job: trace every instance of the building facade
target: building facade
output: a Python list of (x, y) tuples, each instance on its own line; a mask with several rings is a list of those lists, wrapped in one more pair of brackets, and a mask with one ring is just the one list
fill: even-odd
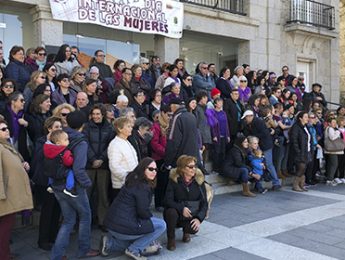
[[(314, 81), (322, 84), (327, 100), (338, 103), (340, 99), (340, 54), (344, 55), (345, 51), (340, 52), (339, 40), (344, 31), (339, 38), (340, 26), (340, 0), (321, 0), (317, 2), (305, 0), (180, 0), (184, 5), (184, 16), (183, 37), (179, 39), (174, 39), (161, 36), (122, 31), (91, 24), (82, 24), (53, 20), (48, 0), (9, 0), (0, 2), (0, 38), (4, 43), (4, 48), (6, 56), (10, 47), (16, 44), (22, 45), (26, 48), (41, 45), (52, 47), (66, 43), (79, 46), (81, 50), (91, 56), (96, 49), (103, 49), (114, 57), (124, 59), (130, 63), (134, 63), (138, 61), (139, 56), (146, 56), (159, 55), (163, 61), (172, 62), (175, 58), (180, 57), (185, 58), (187, 70), (193, 72), (197, 63), (203, 60), (215, 63), (218, 68), (226, 65), (233, 68), (238, 64), (250, 64), (253, 69), (267, 69), (280, 75), (282, 65), (289, 65), (291, 74), (304, 75), (308, 88)], [(342, 72), (342, 83), (345, 79), (345, 68)]]

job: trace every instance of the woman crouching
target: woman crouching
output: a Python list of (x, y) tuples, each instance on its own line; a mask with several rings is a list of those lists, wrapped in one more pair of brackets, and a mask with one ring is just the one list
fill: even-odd
[(176, 249), (175, 240), (175, 227), (183, 227), (183, 242), (190, 242), (190, 234), (198, 233), (201, 223), (205, 218), (208, 206), (206, 198), (206, 192), (204, 182), (204, 177), (201, 171), (196, 168), (197, 160), (195, 157), (183, 155), (177, 159), (177, 168), (171, 170), (165, 197), (165, 202), (164, 219), (167, 224), (167, 236), (168, 238), (167, 249), (172, 251)]
[(125, 250), (126, 255), (134, 259), (145, 259), (144, 255), (154, 254), (158, 253), (161, 247), (155, 240), (165, 231), (166, 225), (163, 220), (153, 217), (150, 211), (150, 204), (152, 200), (153, 190), (156, 184), (157, 167), (155, 161), (151, 158), (144, 158), (134, 170), (127, 175), (125, 184), (112, 204), (105, 218), (104, 224), (108, 231), (108, 235), (101, 238), (101, 255), (107, 256), (114, 251), (121, 251)]

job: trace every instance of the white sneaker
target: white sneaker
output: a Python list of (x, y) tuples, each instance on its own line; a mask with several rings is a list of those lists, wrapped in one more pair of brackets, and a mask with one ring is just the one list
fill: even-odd
[(335, 178), (334, 181), (335, 182), (338, 184), (344, 183), (338, 178)]
[(333, 186), (337, 186), (337, 183), (335, 181), (331, 181), (327, 180), (326, 183), (326, 185)]
[(47, 189), (47, 192), (52, 193), (54, 193), (53, 189), (51, 189), (53, 188), (49, 186)]
[(341, 178), (343, 179), (340, 179), (344, 185), (345, 183), (345, 178)]

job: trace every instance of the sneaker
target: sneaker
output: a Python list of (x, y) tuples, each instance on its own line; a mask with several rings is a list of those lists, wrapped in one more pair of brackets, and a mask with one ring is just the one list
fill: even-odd
[(67, 195), (68, 195), (75, 198), (76, 197), (78, 197), (78, 195), (73, 189), (71, 190), (64, 189), (63, 192), (64, 193)]
[(331, 181), (327, 180), (326, 183), (326, 185), (333, 186), (337, 186), (338, 185), (335, 181)]
[(52, 193), (54, 193), (53, 189), (51, 189), (53, 188), (49, 186), (47, 189), (47, 192)]
[(335, 178), (334, 181), (335, 182), (338, 184), (341, 184), (342, 182), (339, 178)]
[(108, 256), (109, 254), (108, 250), (107, 252), (107, 247), (108, 237), (106, 236), (102, 236), (100, 242), (100, 247), (99, 249), (101, 256)]
[(161, 244), (157, 241), (153, 241), (148, 247), (146, 247), (142, 253), (143, 256), (149, 256), (158, 254), (159, 252), (162, 248)]
[(126, 249), (125, 252), (126, 255), (131, 258), (137, 260), (147, 260), (147, 258), (146, 257), (141, 255), (140, 253), (136, 253), (132, 252), (128, 249)]
[(343, 179), (340, 179), (344, 185), (345, 183), (345, 178), (341, 178)]
[(259, 191), (260, 193), (264, 195), (265, 194), (269, 191), (268, 190), (267, 188), (263, 188), (263, 189)]

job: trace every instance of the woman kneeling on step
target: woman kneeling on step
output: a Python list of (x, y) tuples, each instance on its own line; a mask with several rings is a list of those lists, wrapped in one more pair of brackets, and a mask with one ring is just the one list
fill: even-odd
[(146, 157), (139, 164), (126, 178), (125, 184), (112, 204), (104, 220), (104, 225), (109, 231), (107, 235), (102, 237), (100, 249), (102, 256), (107, 256), (114, 251), (120, 251), (125, 250), (126, 255), (133, 259), (146, 259), (145, 256), (158, 253), (161, 248), (160, 244), (156, 241), (165, 230), (166, 226), (165, 222), (161, 219), (152, 216), (150, 209), (150, 205), (152, 200), (153, 190), (156, 184), (157, 166), (153, 159)]
[(171, 170), (165, 197), (165, 202), (164, 219), (167, 224), (167, 233), (168, 241), (167, 248), (172, 251), (176, 249), (175, 240), (175, 227), (183, 227), (183, 242), (190, 242), (190, 234), (194, 234), (199, 231), (201, 223), (205, 218), (208, 206), (204, 181), (204, 177), (201, 171), (196, 167), (197, 161), (195, 157), (183, 155), (177, 159), (177, 168)]

